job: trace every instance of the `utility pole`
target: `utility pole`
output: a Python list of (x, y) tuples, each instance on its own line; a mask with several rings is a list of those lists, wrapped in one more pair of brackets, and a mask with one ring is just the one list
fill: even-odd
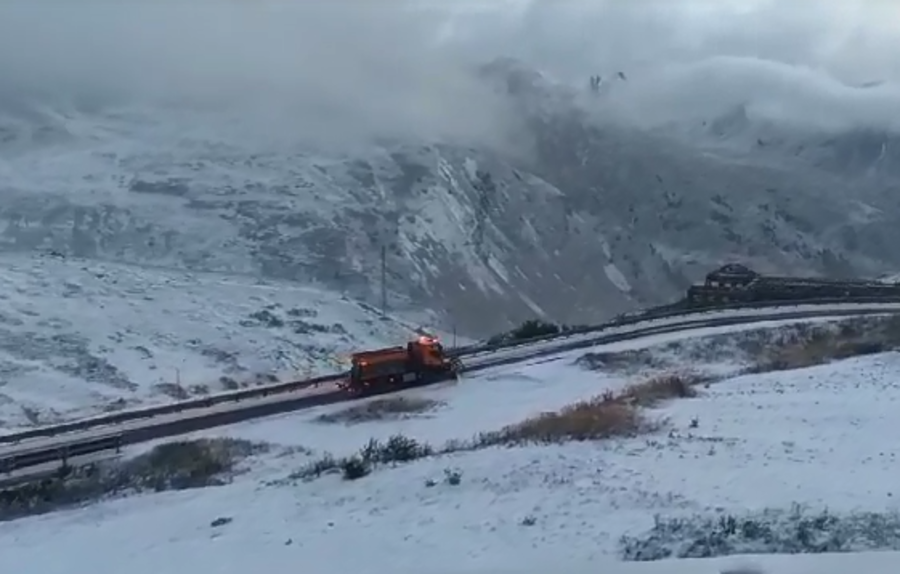
[(387, 298), (386, 285), (386, 245), (382, 241), (381, 252), (381, 306), (382, 316), (386, 317)]

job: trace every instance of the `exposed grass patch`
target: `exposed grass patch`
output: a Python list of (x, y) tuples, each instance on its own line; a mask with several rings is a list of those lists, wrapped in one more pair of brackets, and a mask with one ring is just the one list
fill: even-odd
[(659, 368), (666, 365), (664, 359), (658, 356), (652, 348), (641, 348), (621, 351), (607, 352), (588, 352), (577, 360), (578, 364), (590, 370), (599, 370), (619, 372), (624, 371), (630, 371), (640, 368)]
[(805, 368), (844, 359), (896, 350), (900, 344), (900, 316), (860, 318), (829, 325), (819, 325), (780, 344), (767, 346), (758, 350), (753, 366), (748, 371), (756, 373)]
[(316, 422), (329, 423), (343, 423), (348, 425), (376, 421), (397, 419), (425, 413), (439, 407), (442, 403), (438, 401), (422, 397), (389, 397), (373, 400), (331, 413), (326, 413), (316, 417)]
[(822, 339), (815, 339), (790, 346), (770, 349), (760, 357), (758, 362), (751, 368), (751, 372), (766, 372), (799, 369), (823, 364), (833, 361), (882, 352), (889, 350), (880, 343), (850, 342)]
[(0, 491), (0, 520), (6, 520), (53, 511), (62, 508), (94, 502), (110, 497), (150, 491), (155, 492), (196, 488), (227, 484), (238, 470), (237, 464), (249, 456), (267, 451), (268, 445), (237, 439), (222, 438), (164, 443), (139, 456), (125, 460), (111, 461), (65, 470), (56, 477)]
[(710, 382), (710, 378), (689, 372), (688, 374), (667, 374), (651, 378), (645, 381), (626, 387), (617, 399), (635, 406), (650, 408), (656, 406), (663, 401), (679, 398), (692, 398), (697, 396), (696, 386)]
[(499, 431), (483, 434), (479, 442), (485, 446), (502, 444), (507, 445), (534, 442), (552, 443), (573, 440), (577, 441), (592, 440), (624, 435), (637, 434), (644, 425), (644, 420), (635, 408), (620, 401), (597, 398), (569, 405), (559, 412), (543, 413), (516, 424), (505, 427)]

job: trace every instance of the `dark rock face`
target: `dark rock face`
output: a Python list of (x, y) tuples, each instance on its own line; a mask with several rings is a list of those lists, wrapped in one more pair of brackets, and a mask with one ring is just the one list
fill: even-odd
[[(374, 303), (380, 302), (381, 248), (386, 247), (386, 280), (393, 306), (433, 307), (453, 316), (461, 332), (488, 333), (536, 315), (564, 322), (585, 323), (675, 297), (689, 282), (728, 259), (738, 258), (760, 271), (842, 275), (893, 272), (900, 262), (894, 193), (898, 165), (896, 135), (862, 131), (806, 140), (802, 146), (786, 136), (755, 133), (740, 157), (713, 154), (672, 137), (595, 124), (574, 104), (575, 98), (515, 61), (498, 60), (479, 71), (504, 94), (521, 119), (532, 153), (529, 159), (445, 144), (383, 143), (348, 158), (295, 149), (262, 149), (214, 138), (163, 138), (156, 122), (170, 122), (175, 135), (180, 119), (93, 110), (78, 117), (99, 127), (88, 135), (77, 135), (59, 118), (14, 106), (0, 111), (0, 151), (6, 151), (12, 175), (0, 182), (0, 250), (43, 251), (172, 267), (240, 273), (322, 284)], [(745, 137), (752, 122), (742, 109), (707, 125), (715, 139)], [(109, 133), (128, 134), (120, 142)]]

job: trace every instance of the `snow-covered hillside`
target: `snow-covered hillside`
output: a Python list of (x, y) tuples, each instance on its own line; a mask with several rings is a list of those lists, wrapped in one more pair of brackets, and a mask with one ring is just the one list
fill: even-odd
[[(646, 414), (660, 426), (640, 436), (538, 446), (482, 447), (376, 467), (369, 476), (347, 481), (332, 473), (301, 480), (296, 473), (328, 451), (338, 456), (353, 454), (372, 438), (383, 440), (398, 433), (436, 446), (500, 427), (630, 383), (653, 372), (585, 371), (575, 354), (499, 368), (442, 388), (409, 391), (405, 397), (428, 405), (423, 411), (363, 419), (341, 419), (347, 405), (327, 407), (205, 434), (262, 440), (282, 447), (247, 460), (246, 471), (227, 486), (172, 493), (143, 494), (0, 524), (0, 553), (6, 566), (55, 574), (82, 568), (101, 574), (204, 569), (225, 574), (263, 568), (268, 572), (436, 572), (534, 572), (551, 568), (578, 572), (589, 564), (609, 564), (611, 573), (620, 571), (613, 561), (727, 554), (900, 549), (900, 521), (895, 500), (897, 446), (890, 439), (900, 396), (900, 356), (886, 353), (798, 370), (739, 375), (744, 364), (733, 351), (731, 364), (712, 352), (706, 364), (694, 352), (705, 344), (677, 334), (593, 349), (608, 353), (644, 348), (672, 359), (672, 342), (682, 340), (683, 366), (717, 376), (694, 397), (665, 402)], [(773, 574), (816, 566), (816, 559), (734, 557), (690, 564), (693, 572), (722, 573), (724, 566), (761, 562)], [(732, 350), (729, 341), (760, 340), (745, 328), (745, 334), (706, 333), (711, 349)], [(621, 566), (621, 572), (681, 572), (679, 565)], [(790, 327), (781, 327), (769, 340), (791, 339)], [(46, 552), (48, 537), (53, 539), (54, 553)], [(896, 566), (896, 555), (879, 557)], [(734, 517), (737, 529), (729, 529), (727, 516)]]
[(408, 313), (405, 320), (392, 316), (383, 319), (375, 308), (328, 291), (285, 282), (263, 281), (247, 276), (187, 272), (176, 269), (154, 268), (48, 255), (41, 258), (4, 253), (0, 258), (0, 427), (7, 431), (14, 427), (48, 423), (145, 403), (165, 401), (261, 383), (302, 378), (342, 370), (351, 351), (400, 344), (409, 339), (416, 327), (435, 328), (428, 313)]

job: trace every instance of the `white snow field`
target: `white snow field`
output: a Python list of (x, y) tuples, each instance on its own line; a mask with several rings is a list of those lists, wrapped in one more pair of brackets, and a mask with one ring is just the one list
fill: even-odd
[[(899, 444), (893, 437), (900, 405), (900, 354), (885, 353), (805, 369), (730, 377), (701, 389), (698, 397), (671, 401), (647, 414), (665, 423), (658, 433), (631, 438), (547, 446), (488, 448), (375, 468), (371, 475), (349, 482), (332, 473), (309, 481), (286, 480), (289, 474), (328, 451), (340, 456), (355, 452), (371, 437), (382, 438), (398, 433), (439, 446), (446, 439), (464, 439), (627, 383), (628, 379), (574, 367), (571, 356), (490, 370), (455, 386), (406, 392), (442, 402), (426, 414), (350, 426), (314, 420), (347, 405), (205, 433), (260, 439), (295, 447), (255, 458), (234, 482), (223, 487), (133, 496), (0, 524), (0, 563), (4, 570), (61, 574), (73, 572), (151, 574), (203, 571), (219, 573), (361, 573), (588, 572), (718, 574), (733, 566), (758, 563), (766, 573), (819, 574), (865, 568), (864, 572), (896, 572), (900, 559), (896, 553), (825, 556), (739, 556), (703, 561), (620, 563), (622, 535), (641, 538), (660, 520), (789, 510), (794, 505), (840, 513), (895, 512)], [(879, 543), (860, 538), (848, 544), (854, 550), (875, 550)], [(882, 533), (884, 549), (900, 549), (896, 534)], [(761, 552), (758, 545), (738, 541), (736, 554)], [(685, 541), (661, 539), (655, 547), (677, 549)], [(446, 479), (447, 471), (460, 473), (458, 485)], [(232, 519), (217, 527), (210, 524), (218, 518)]]
[(349, 353), (360, 349), (403, 343), (410, 338), (413, 326), (431, 327), (425, 313), (405, 321), (397, 318), (382, 319), (376, 310), (331, 292), (284, 283), (262, 282), (252, 277), (195, 273), (82, 260), (0, 254), (0, 429), (9, 432), (16, 427), (57, 422), (110, 410), (180, 398), (279, 379), (303, 378), (336, 370)]

